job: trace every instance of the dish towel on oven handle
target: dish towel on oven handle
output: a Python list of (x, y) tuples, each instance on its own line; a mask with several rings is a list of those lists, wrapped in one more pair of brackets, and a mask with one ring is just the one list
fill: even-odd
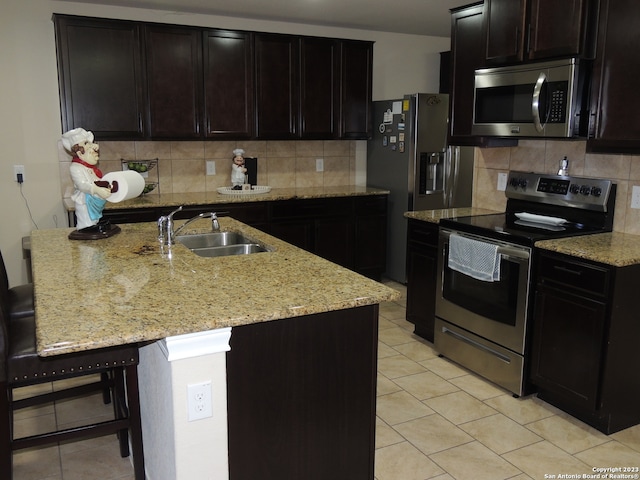
[(500, 256), (497, 245), (476, 240), (471, 239), (460, 235), (451, 234), (449, 240), (449, 247), (448, 264), (449, 268), (469, 276), (478, 280), (491, 282), (500, 280)]

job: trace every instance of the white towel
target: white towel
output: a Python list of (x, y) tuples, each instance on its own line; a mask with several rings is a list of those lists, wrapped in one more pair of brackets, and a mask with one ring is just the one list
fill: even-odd
[(455, 234), (451, 234), (449, 240), (449, 247), (448, 264), (449, 268), (469, 276), (478, 280), (491, 282), (500, 280), (500, 256), (497, 245), (475, 240)]

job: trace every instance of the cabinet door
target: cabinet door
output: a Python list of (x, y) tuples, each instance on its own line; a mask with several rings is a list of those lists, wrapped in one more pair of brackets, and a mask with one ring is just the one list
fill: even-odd
[(585, 46), (585, 36), (587, 32), (586, 18), (588, 14), (587, 7), (588, 0), (530, 0), (531, 4), (530, 11), (530, 29), (527, 55), (529, 59), (539, 59), (553, 57), (579, 55)]
[(457, 145), (472, 144), (472, 131), (475, 78), (475, 70), (483, 65), (485, 53), (482, 42), (483, 34), (483, 7), (480, 5), (454, 11), (452, 15), (452, 31), (451, 36), (452, 42), (450, 95), (451, 111), (450, 119), (451, 136), (450, 143)]
[(145, 86), (141, 50), (141, 34), (139, 25), (132, 22), (92, 19), (54, 15), (56, 34), (59, 84), (63, 132), (79, 127), (92, 131), (97, 140), (116, 138), (121, 139), (138, 139), (144, 136)]
[(572, 405), (583, 410), (594, 411), (598, 406), (598, 395), (601, 379), (601, 367), (604, 357), (604, 330), (606, 318), (606, 304), (577, 295), (569, 294), (564, 290), (550, 288), (543, 285), (538, 287), (535, 302), (534, 325), (531, 369), (531, 381), (542, 389), (553, 393)]
[(406, 261), (407, 275), (407, 292), (406, 319), (415, 325), (415, 333), (432, 342), (434, 342), (435, 308), (437, 281), (437, 265), (438, 225), (409, 219), (407, 233), (407, 257)]
[(346, 217), (342, 216), (340, 217), (319, 219), (314, 222), (314, 242), (313, 253), (321, 257), (348, 268), (353, 268), (353, 224), (352, 217), (348, 216)]
[(149, 102), (149, 125), (151, 138), (196, 138), (201, 136), (202, 104), (202, 55), (200, 31), (195, 29), (147, 25), (145, 29), (145, 39)]
[(484, 4), (484, 15), (486, 42), (486, 60), (504, 63), (522, 61), (524, 53), (525, 26), (526, 10), (526, 0), (487, 0)]
[(593, 75), (590, 131), (592, 136), (587, 142), (588, 151), (620, 153), (626, 152), (637, 153), (640, 148), (640, 119), (638, 115), (640, 108), (640, 97), (637, 93), (637, 80), (640, 76), (640, 50), (629, 46), (640, 44), (640, 3), (633, 0), (602, 0), (599, 25), (598, 46)]
[(203, 49), (204, 65), (204, 92), (206, 136), (212, 138), (222, 138), (243, 139), (252, 137), (254, 131), (253, 54), (252, 37), (251, 33), (217, 30), (204, 31)]
[(269, 34), (256, 34), (255, 39), (256, 97), (256, 108), (257, 120), (256, 137), (263, 139), (294, 139), (298, 137), (298, 130), (297, 126), (299, 109), (298, 76), (297, 72), (298, 66), (299, 38), (294, 36)]
[(341, 137), (347, 139), (367, 139), (371, 137), (372, 80), (373, 43), (369, 42), (353, 41), (341, 41)]
[(338, 134), (339, 63), (338, 65), (339, 51), (337, 41), (332, 39), (306, 37), (301, 39), (300, 52), (300, 103), (301, 107), (300, 118), (300, 130), (302, 139), (327, 139), (336, 138)]

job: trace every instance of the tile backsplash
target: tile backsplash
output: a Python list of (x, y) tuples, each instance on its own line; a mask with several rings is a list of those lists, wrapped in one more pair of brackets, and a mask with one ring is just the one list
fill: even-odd
[[(132, 160), (158, 159), (159, 189), (148, 194), (167, 193), (181, 193), (214, 191), (219, 187), (231, 185), (232, 151), (236, 148), (244, 148), (246, 157), (258, 157), (257, 184), (275, 187), (310, 187), (352, 185), (356, 183), (356, 141), (314, 141), (99, 141), (100, 169), (105, 173), (121, 169), (121, 159)], [(65, 196), (73, 187), (69, 173), (70, 155), (59, 145), (58, 152), (62, 192)], [(209, 159), (215, 162), (215, 175), (206, 175), (206, 163)], [(316, 172), (316, 161), (323, 158), (323, 172)]]
[(614, 230), (625, 233), (640, 234), (640, 209), (630, 209), (632, 186), (640, 184), (640, 155), (586, 154), (586, 141), (520, 140), (518, 147), (488, 148), (476, 148), (475, 159), (473, 206), (498, 210), (504, 210), (506, 203), (504, 192), (497, 190), (498, 174), (507, 172), (511, 170), (528, 171), (556, 174), (561, 160), (565, 155), (569, 162), (568, 175), (612, 179), (617, 185), (616, 203), (614, 218)]

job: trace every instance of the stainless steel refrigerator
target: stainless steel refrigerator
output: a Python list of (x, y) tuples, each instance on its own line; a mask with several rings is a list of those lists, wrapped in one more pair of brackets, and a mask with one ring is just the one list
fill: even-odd
[(401, 99), (378, 101), (373, 102), (373, 120), (374, 132), (367, 146), (367, 185), (390, 190), (388, 209), (386, 277), (406, 284), (406, 219), (403, 214), (407, 211), (425, 210), (471, 206), (474, 156), (473, 147), (456, 147), (447, 145), (449, 98), (448, 94), (410, 94)]

